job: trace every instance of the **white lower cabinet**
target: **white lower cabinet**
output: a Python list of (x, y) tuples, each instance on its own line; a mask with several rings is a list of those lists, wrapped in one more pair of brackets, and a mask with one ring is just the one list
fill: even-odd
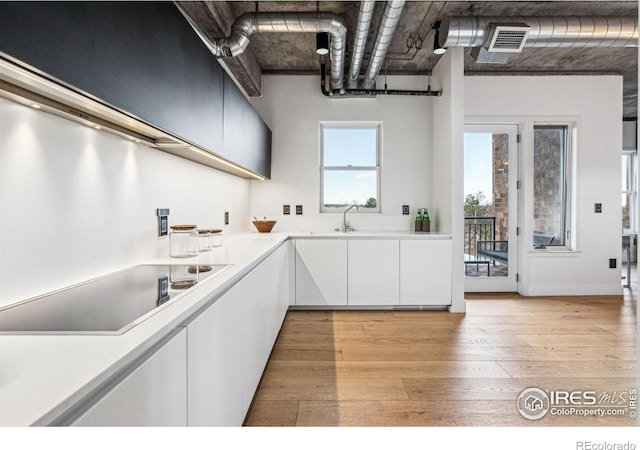
[(242, 390), (241, 407), (243, 418), (247, 413), (258, 385), (288, 308), (289, 300), (288, 296), (289, 292), (287, 247), (285, 243), (246, 276), (241, 282), (243, 292), (241, 333), (242, 337), (242, 368), (241, 372)]
[(189, 426), (241, 426), (245, 418), (287, 311), (290, 302), (289, 263), (290, 250), (286, 242), (250, 272), (235, 286), (189, 324)]
[(356, 306), (368, 306), (399, 305), (399, 240), (365, 240), (355, 239), (348, 241), (348, 304)]
[(336, 306), (371, 307), (391, 307), (395, 305), (428, 306), (451, 306), (452, 245), (449, 236), (427, 239), (365, 239), (361, 238), (339, 239), (311, 238), (297, 239), (295, 243), (295, 305), (326, 307)]
[(236, 285), (188, 325), (188, 422), (189, 426), (241, 426), (244, 418), (241, 407), (242, 385), (240, 375), (242, 367), (242, 290), (240, 285)]
[(186, 328), (182, 330), (152, 355), (72, 423), (75, 426), (187, 426), (187, 335)]
[(290, 273), (291, 243), (285, 242), (234, 286), (195, 318), (83, 413), (72, 425), (81, 426), (241, 426), (245, 418), (289, 306), (292, 286), (289, 277)]
[(400, 245), (400, 305), (414, 305), (437, 306), (451, 305), (451, 295), (452, 247), (451, 240), (401, 240)]
[(334, 306), (347, 305), (347, 239), (296, 239), (295, 244), (296, 257), (295, 262), (295, 306)]

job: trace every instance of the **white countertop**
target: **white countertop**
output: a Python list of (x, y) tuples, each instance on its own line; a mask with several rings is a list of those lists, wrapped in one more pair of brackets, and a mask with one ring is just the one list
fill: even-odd
[[(252, 232), (226, 237), (223, 247), (184, 262), (201, 260), (205, 263), (232, 264), (226, 270), (205, 279), (184, 293), (177, 299), (122, 335), (0, 335), (0, 426), (47, 425), (78, 403), (108, 379), (141, 356), (174, 329), (187, 321), (202, 307), (225, 292), (285, 241), (289, 238), (414, 239), (451, 239), (450, 235), (434, 233), (417, 233), (402, 231), (321, 232), (262, 233)], [(143, 263), (161, 264), (176, 261), (168, 258), (149, 261)]]
[(341, 239), (410, 239), (433, 240), (444, 240), (451, 239), (451, 235), (437, 232), (416, 232), (404, 230), (361, 230), (345, 232), (343, 231), (333, 231), (323, 230), (321, 231), (297, 231), (288, 233), (289, 237), (293, 239), (306, 238)]
[[(262, 234), (255, 232), (226, 237), (223, 247), (214, 250), (213, 264), (233, 264), (229, 268), (204, 280), (184, 293), (180, 298), (123, 334), (115, 336), (95, 335), (0, 335), (0, 426), (47, 425), (76, 404), (97, 387), (124, 367), (137, 359), (172, 330), (186, 321), (201, 307), (214, 298), (220, 296), (288, 238), (288, 234), (276, 233)], [(167, 258), (148, 261), (143, 263), (161, 264), (171, 260)], [(208, 261), (210, 254), (202, 253)], [(183, 261), (197, 261), (195, 257)]]

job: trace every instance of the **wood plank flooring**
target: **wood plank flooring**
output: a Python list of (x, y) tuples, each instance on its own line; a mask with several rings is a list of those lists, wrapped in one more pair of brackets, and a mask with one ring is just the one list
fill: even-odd
[(463, 315), (434, 311), (289, 311), (246, 420), (246, 426), (628, 426), (636, 424), (628, 409), (624, 416), (548, 415), (537, 421), (525, 419), (517, 410), (517, 398), (525, 388), (536, 387), (545, 390), (591, 390), (612, 394), (636, 388), (636, 298), (632, 290), (625, 289), (625, 296), (556, 297), (520, 297), (514, 294), (475, 294), (467, 296), (467, 313)]

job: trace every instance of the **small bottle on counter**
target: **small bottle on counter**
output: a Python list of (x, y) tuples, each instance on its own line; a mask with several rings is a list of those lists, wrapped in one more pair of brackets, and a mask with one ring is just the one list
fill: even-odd
[(422, 230), (422, 223), (423, 219), (420, 208), (419, 210), (418, 208), (415, 222), (415, 232), (421, 232)]
[(430, 232), (430, 219), (429, 214), (427, 208), (425, 208), (423, 214), (422, 231), (425, 232)]

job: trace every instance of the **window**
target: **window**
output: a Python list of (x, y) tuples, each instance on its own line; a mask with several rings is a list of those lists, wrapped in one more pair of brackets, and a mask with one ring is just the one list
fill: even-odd
[(622, 157), (622, 221), (623, 233), (630, 234), (636, 233), (637, 229), (636, 218), (636, 201), (637, 197), (636, 182), (636, 152), (623, 152)]
[(358, 205), (361, 212), (380, 212), (380, 154), (381, 124), (362, 124), (346, 123), (336, 124), (322, 123), (321, 127), (320, 148), (320, 178), (321, 182), (320, 193), (320, 212), (331, 212), (340, 211), (349, 206), (354, 204)]
[(567, 125), (550, 124), (550, 125), (534, 125), (534, 237), (533, 241), (534, 246), (559, 247), (564, 246), (568, 247), (570, 242), (571, 182), (571, 127)]

